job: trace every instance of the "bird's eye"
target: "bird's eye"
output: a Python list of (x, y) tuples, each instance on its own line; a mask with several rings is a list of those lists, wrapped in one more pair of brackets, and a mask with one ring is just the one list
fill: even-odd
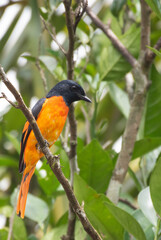
[(74, 84), (71, 88), (72, 91), (76, 91), (77, 89), (77, 88)]

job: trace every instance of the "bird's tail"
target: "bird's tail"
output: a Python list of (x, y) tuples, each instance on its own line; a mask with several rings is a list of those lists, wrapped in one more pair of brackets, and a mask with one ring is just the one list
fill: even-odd
[(23, 175), (20, 188), (17, 204), (17, 212), (16, 210), (17, 215), (21, 217), (22, 218), (24, 218), (26, 204), (27, 196), (29, 188), (30, 181), (35, 170), (35, 167), (33, 167), (28, 173), (24, 174)]

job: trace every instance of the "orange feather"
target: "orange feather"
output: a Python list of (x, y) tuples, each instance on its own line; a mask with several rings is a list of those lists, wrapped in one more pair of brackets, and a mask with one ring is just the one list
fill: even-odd
[[(65, 102), (64, 101), (62, 96), (55, 96), (48, 98), (44, 103), (40, 112), (37, 119), (37, 123), (41, 132), (43, 136), (48, 142), (50, 147), (53, 145), (58, 138), (63, 129), (68, 113), (69, 109)], [(37, 141), (33, 132), (32, 129), (27, 140), (26, 145), (24, 151), (24, 160), (25, 168), (24, 170), (20, 188), (18, 200), (17, 205), (17, 214), (22, 218), (24, 218), (25, 209), (27, 197), (30, 181), (35, 170), (36, 164), (38, 161), (43, 155), (43, 154), (37, 147)], [(27, 130), (29, 126), (30, 125), (27, 121), (24, 127), (23, 132)]]

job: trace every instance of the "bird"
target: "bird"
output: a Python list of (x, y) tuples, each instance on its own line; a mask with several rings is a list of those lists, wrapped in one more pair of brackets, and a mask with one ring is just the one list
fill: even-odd
[[(47, 142), (50, 148), (54, 144), (60, 135), (62, 131), (66, 121), (69, 110), (71, 104), (76, 101), (83, 100), (87, 102), (91, 102), (91, 100), (87, 97), (83, 88), (79, 84), (74, 81), (70, 80), (63, 80), (58, 83), (50, 90), (46, 96), (42, 98), (36, 103), (32, 109), (32, 113), (35, 118), (42, 135)], [(34, 173), (35, 169), (37, 163), (43, 155), (39, 147), (33, 131), (28, 121), (26, 121), (23, 130), (21, 141), (21, 147), (19, 163), (19, 173), (23, 173), (19, 193), (17, 203), (17, 207), (16, 211), (17, 215), (23, 219), (25, 214), (25, 210), (28, 192), (31, 179)]]

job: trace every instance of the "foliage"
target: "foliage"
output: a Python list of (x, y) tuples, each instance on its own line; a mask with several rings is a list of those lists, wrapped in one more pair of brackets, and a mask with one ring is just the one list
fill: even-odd
[[(151, 85), (149, 89), (145, 109), (129, 167), (129, 171), (124, 182), (121, 194), (121, 200), (117, 206), (111, 203), (105, 195), (119, 152), (117, 143), (123, 133), (130, 109), (130, 99), (127, 89), (126, 81), (131, 70), (131, 66), (115, 48), (105, 34), (100, 31), (84, 16), (81, 20), (76, 31), (75, 58), (75, 65), (74, 74), (75, 78), (84, 88), (87, 94), (92, 100), (92, 105), (81, 102), (76, 104), (75, 113), (78, 125), (78, 137), (77, 154), (80, 173), (74, 177), (74, 191), (78, 200), (82, 205), (91, 223), (100, 234), (102, 239), (115, 240), (131, 239), (132, 234), (134, 239), (147, 240), (160, 239), (161, 226), (160, 222), (161, 212), (161, 176), (160, 172), (161, 162), (160, 154), (161, 148), (161, 94), (160, 59), (161, 53), (152, 47), (146, 46), (157, 55), (150, 72)], [(59, 81), (67, 78), (67, 69), (65, 57), (51, 38), (48, 31), (44, 31), (39, 14), (46, 21), (58, 40), (67, 51), (68, 37), (62, 3), (51, 0), (49, 1), (20, 1), (24, 4), (15, 4), (4, 7), (0, 4), (0, 10), (1, 20), (6, 29), (0, 39), (0, 63), (4, 68), (11, 80), (16, 76), (16, 83), (27, 105), (31, 107), (37, 98), (41, 98), (45, 93), (42, 78), (42, 71), (47, 81), (48, 90)], [(66, 233), (68, 219), (67, 215), (68, 203), (63, 188), (51, 171), (44, 158), (37, 165), (35, 174), (32, 178), (24, 221), (15, 215), (13, 223), (13, 239), (17, 240), (22, 239), (29, 240), (44, 239), (42, 240), (61, 239), (62, 235)], [(0, 227), (0, 239), (6, 240), (9, 232), (9, 219), (15, 210), (16, 196), (17, 187), (21, 180), (18, 170), (18, 161), (19, 157), (21, 133), (25, 122), (25, 118), (20, 111), (6, 104), (5, 99), (0, 99), (0, 223), (4, 221)], [(97, 1), (100, 10), (97, 15), (105, 24), (112, 19), (110, 27), (131, 54), (137, 58), (140, 52), (140, 0), (114, 0), (110, 7), (105, 1)], [(156, 43), (160, 34), (161, 5), (159, 0), (145, 0), (152, 10), (151, 21), (151, 38), (152, 44)], [(66, 177), (70, 178), (68, 157), (62, 145), (66, 138), (68, 127), (67, 123), (61, 137), (52, 148), (53, 154), (60, 154), (62, 169)], [(76, 240), (86, 239), (86, 234), (78, 219), (76, 223), (75, 236)], [(12, 21), (7, 24), (3, 22), (5, 15), (14, 12)], [(26, 18), (29, 19), (17, 35), (16, 30)], [(35, 66), (38, 60), (41, 71)], [(1, 91), (5, 91), (0, 81)]]

